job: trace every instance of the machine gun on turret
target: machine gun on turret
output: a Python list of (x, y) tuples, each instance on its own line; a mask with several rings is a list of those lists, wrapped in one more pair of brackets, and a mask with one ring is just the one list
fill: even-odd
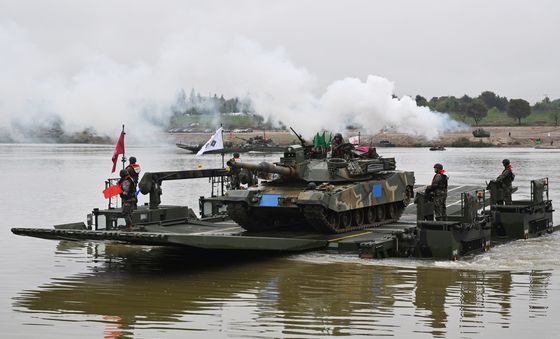
[(299, 140), (302, 146), (305, 147), (307, 146), (307, 144), (306, 140), (291, 127), (290, 128), (291, 130), (296, 136)]

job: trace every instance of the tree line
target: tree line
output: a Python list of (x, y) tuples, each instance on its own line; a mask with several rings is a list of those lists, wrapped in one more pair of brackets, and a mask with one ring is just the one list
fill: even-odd
[(485, 91), (476, 97), (472, 97), (465, 95), (459, 98), (452, 96), (433, 97), (429, 101), (421, 95), (416, 95), (415, 99), (418, 106), (423, 106), (428, 107), (434, 111), (449, 113), (455, 113), (472, 119), (477, 126), (481, 120), (488, 115), (488, 110), (493, 109), (506, 114), (517, 121), (521, 126), (521, 120), (527, 118), (533, 111), (545, 112), (549, 112), (557, 127), (560, 119), (560, 99), (552, 100), (546, 96), (542, 101), (532, 106), (525, 99), (510, 99), (498, 95), (491, 91)]
[(240, 99), (237, 97), (226, 99), (223, 94), (218, 97), (217, 94), (204, 96), (192, 89), (188, 97), (183, 89), (182, 89), (177, 92), (175, 101), (171, 108), (172, 112), (177, 115), (179, 114), (194, 115), (224, 113), (236, 113), (240, 112), (245, 113), (254, 113), (250, 99)]

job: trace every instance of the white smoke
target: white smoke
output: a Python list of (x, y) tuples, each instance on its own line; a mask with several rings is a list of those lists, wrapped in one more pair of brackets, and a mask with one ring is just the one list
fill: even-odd
[(63, 120), (65, 130), (77, 131), (92, 127), (102, 134), (116, 136), (122, 124), (126, 124), (129, 138), (146, 141), (146, 136), (154, 136), (169, 120), (178, 90), (194, 88), (201, 93), (223, 94), (227, 97), (250, 98), (256, 111), (267, 119), (295, 127), (307, 137), (322, 129), (341, 131), (348, 125), (361, 125), (368, 133), (374, 133), (389, 125), (402, 132), (432, 138), (447, 130), (458, 128), (459, 124), (445, 115), (420, 107), (409, 97), (393, 98), (394, 85), (385, 78), (370, 75), (364, 82), (354, 78), (336, 81), (323, 91), (316, 88), (315, 77), (304, 68), (293, 65), (287, 52), (281, 48), (265, 49), (255, 41), (235, 34), (203, 32), (182, 32), (167, 36), (151, 61), (136, 57), (133, 61), (123, 61), (106, 54), (73, 53), (67, 54), (38, 47), (23, 28), (15, 24), (0, 25), (0, 127), (8, 127), (16, 122), (20, 125), (32, 124), (56, 116)]

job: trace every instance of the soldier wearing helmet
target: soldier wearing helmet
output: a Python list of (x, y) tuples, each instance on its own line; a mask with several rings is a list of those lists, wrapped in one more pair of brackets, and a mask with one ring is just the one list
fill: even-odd
[(137, 164), (137, 159), (133, 156), (132, 155), (129, 159), (129, 164), (125, 169), (132, 178), (136, 184), (138, 184), (138, 180), (141, 169), (139, 164)]
[(341, 133), (336, 133), (333, 138), (331, 144), (332, 149), (331, 156), (331, 157), (336, 158), (343, 158), (345, 153), (342, 147), (340, 147), (344, 144), (344, 140)]
[(512, 166), (509, 159), (504, 159), (502, 162), (504, 169), (501, 174), (497, 177), (496, 182), (500, 185), (503, 190), (503, 195), (504, 201), (498, 201), (498, 204), (504, 204), (508, 205), (512, 204), (512, 192), (513, 190), (512, 183), (514, 180), (515, 176), (512, 170)]
[(443, 168), (443, 164), (437, 163), (433, 166), (435, 174), (430, 185), (426, 188), (426, 193), (432, 195), (434, 206), (434, 213), (437, 220), (444, 220), (446, 217), (446, 203), (448, 182), (448, 178), (447, 174)]
[(132, 212), (136, 205), (137, 200), (136, 195), (136, 185), (133, 179), (125, 168), (124, 169), (120, 171), (120, 177), (119, 184), (121, 187), (123, 192), (120, 195), (122, 203), (122, 211), (126, 224), (124, 229), (128, 231), (132, 230), (133, 225), (132, 222)]
[[(230, 177), (230, 189), (240, 189), (240, 185), (241, 183), (240, 178), (240, 174), (241, 170), (237, 167), (230, 167), (231, 176)], [(230, 160), (231, 161), (236, 162), (241, 161), (240, 154), (236, 152), (235, 152)]]

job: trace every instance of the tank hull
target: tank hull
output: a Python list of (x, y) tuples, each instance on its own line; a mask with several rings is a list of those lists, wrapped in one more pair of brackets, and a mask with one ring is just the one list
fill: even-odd
[(324, 183), (315, 187), (303, 182), (296, 182), (288, 184), (277, 181), (246, 190), (234, 190), (227, 193), (224, 200), (228, 206), (228, 212), (231, 218), (244, 228), (250, 231), (262, 231), (278, 227), (310, 227), (325, 233), (337, 233), (358, 230), (398, 220), (404, 209), (411, 201), (413, 194), (414, 176), (413, 172), (392, 171), (378, 174), (373, 179), (354, 182), (340, 183)]

